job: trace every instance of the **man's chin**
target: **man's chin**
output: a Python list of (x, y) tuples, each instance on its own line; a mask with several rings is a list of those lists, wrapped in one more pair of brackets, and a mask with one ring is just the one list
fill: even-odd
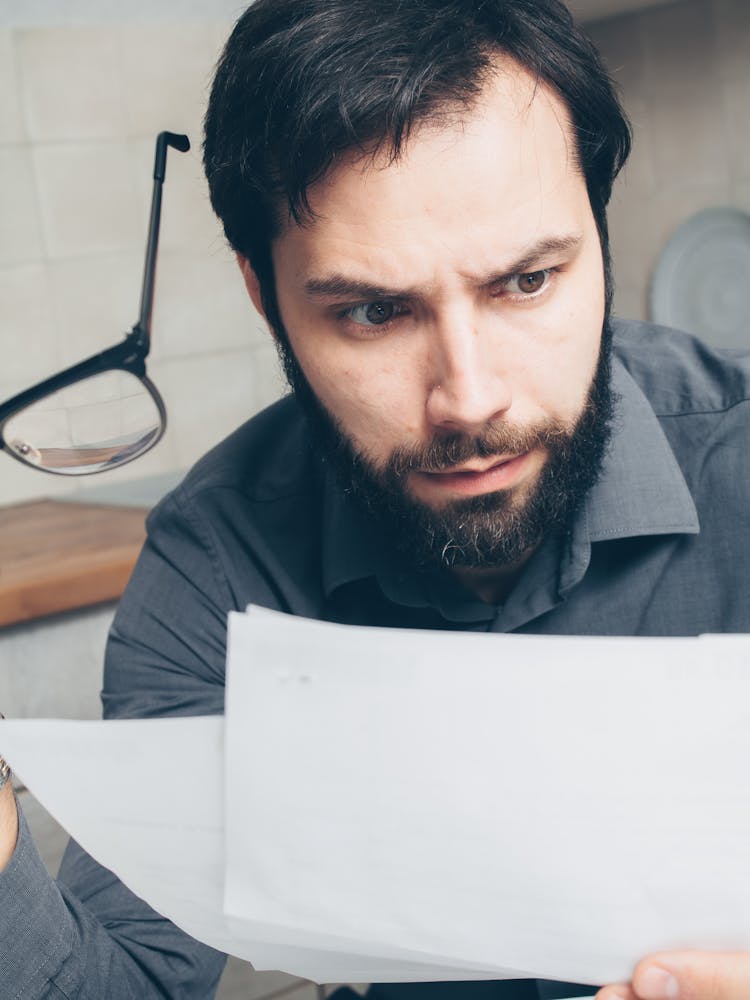
[(409, 488), (403, 492), (403, 506), (421, 510), (439, 517), (448, 514), (469, 513), (474, 510), (505, 510), (518, 504), (518, 491), (509, 489), (473, 493), (469, 495), (459, 494), (445, 494), (439, 496), (431, 495), (429, 491), (423, 492)]
[(436, 502), (411, 491), (390, 490), (387, 512), (380, 503), (372, 510), (390, 530), (388, 536), (391, 543), (416, 568), (424, 570), (439, 566), (472, 568), (505, 565), (516, 562), (529, 547), (538, 543), (538, 533), (526, 515), (529, 498), (528, 491), (506, 489), (469, 496), (453, 496)]

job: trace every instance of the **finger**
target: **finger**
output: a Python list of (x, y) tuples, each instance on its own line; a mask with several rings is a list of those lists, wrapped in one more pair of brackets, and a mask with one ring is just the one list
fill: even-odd
[(750, 952), (717, 953), (700, 951), (686, 952), (657, 954), (642, 961), (635, 969), (632, 980), (632, 987), (639, 1000), (746, 1000), (750, 995)]
[(603, 987), (595, 996), (593, 1000), (638, 1000), (638, 999), (629, 984), (614, 984)]

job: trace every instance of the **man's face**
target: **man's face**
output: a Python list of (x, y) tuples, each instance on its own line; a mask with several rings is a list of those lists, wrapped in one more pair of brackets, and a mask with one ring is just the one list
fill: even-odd
[[(599, 357), (605, 306), (602, 254), (584, 180), (577, 166), (565, 108), (555, 96), (511, 63), (490, 82), (474, 111), (437, 126), (417, 129), (397, 162), (348, 158), (309, 191), (314, 220), (302, 226), (289, 223), (272, 247), (279, 312), (289, 345), (313, 393), (341, 432), (351, 459), (365, 471), (365, 480), (388, 493), (390, 506), (461, 522), (473, 517), (518, 533), (562, 442), (563, 451), (586, 407)], [(497, 561), (516, 560), (533, 541), (535, 530), (496, 552)], [(480, 565), (493, 561), (477, 553), (458, 562)], [(444, 550), (447, 537), (436, 537)]]

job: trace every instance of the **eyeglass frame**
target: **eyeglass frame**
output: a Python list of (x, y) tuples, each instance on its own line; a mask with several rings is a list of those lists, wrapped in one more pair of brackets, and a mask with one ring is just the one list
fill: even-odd
[[(167, 148), (171, 146), (182, 152), (189, 151), (190, 143), (186, 135), (163, 131), (157, 135), (153, 176), (154, 180), (142, 286), (139, 318), (123, 341), (104, 351), (97, 353), (17, 394), (0, 404), (0, 450), (30, 468), (56, 475), (66, 474), (52, 468), (36, 467), (27, 462), (10, 448), (3, 435), (4, 429), (9, 420), (25, 409), (56, 392), (108, 371), (123, 371), (136, 376), (149, 393), (158, 410), (160, 421), (159, 431), (142, 451), (117, 463), (113, 468), (122, 466), (151, 450), (163, 436), (167, 425), (167, 411), (161, 395), (146, 373), (145, 360), (150, 350), (155, 271), (160, 223), (162, 186), (165, 178)], [(79, 474), (97, 474), (108, 470), (103, 468)]]

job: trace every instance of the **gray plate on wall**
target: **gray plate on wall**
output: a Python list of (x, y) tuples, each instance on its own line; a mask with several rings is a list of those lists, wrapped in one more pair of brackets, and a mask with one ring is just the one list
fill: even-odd
[(666, 246), (655, 269), (650, 292), (650, 313), (652, 321), (697, 334), (715, 347), (750, 348), (750, 215), (732, 208), (716, 208), (701, 211), (679, 227)]

